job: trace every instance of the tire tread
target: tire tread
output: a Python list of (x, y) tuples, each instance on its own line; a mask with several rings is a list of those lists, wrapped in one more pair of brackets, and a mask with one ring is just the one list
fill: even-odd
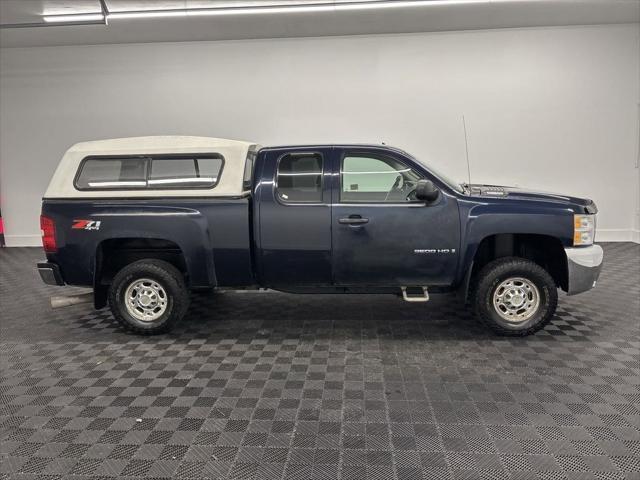
[[(530, 335), (544, 328), (552, 319), (556, 310), (558, 297), (555, 282), (549, 273), (539, 265), (529, 260), (519, 257), (502, 257), (494, 260), (485, 265), (472, 281), (472, 302), (473, 308), (479, 321), (499, 335), (506, 336), (525, 336)], [(547, 310), (542, 319), (529, 327), (521, 330), (509, 329), (495, 322), (484, 307), (484, 291), (492, 286), (495, 278), (511, 271), (528, 271), (542, 278), (549, 291), (548, 298)]]
[[(189, 305), (189, 293), (182, 274), (176, 267), (166, 261), (155, 259), (143, 259), (132, 263), (121, 269), (114, 278), (109, 291), (108, 299), (110, 308), (114, 317), (122, 327), (131, 332), (141, 335), (152, 335), (166, 332), (172, 329), (175, 325), (185, 314)], [(160, 325), (143, 328), (131, 323), (124, 317), (117, 304), (120, 290), (118, 286), (125, 278), (142, 269), (156, 276), (173, 285), (177, 294), (173, 295), (172, 301), (174, 310), (166, 321)]]

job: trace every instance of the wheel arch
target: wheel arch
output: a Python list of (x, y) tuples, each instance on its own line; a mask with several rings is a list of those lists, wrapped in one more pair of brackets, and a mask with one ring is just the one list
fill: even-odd
[(162, 260), (172, 265), (184, 275), (185, 282), (189, 287), (198, 286), (209, 283), (211, 277), (206, 262), (195, 259), (195, 253), (187, 250), (175, 241), (167, 238), (155, 237), (124, 236), (120, 237), (105, 238), (96, 245), (94, 261), (94, 276), (93, 280), (94, 292), (94, 308), (101, 308), (106, 305), (108, 289), (112, 280), (119, 270), (136, 261), (144, 259), (151, 259)]
[(473, 251), (463, 280), (462, 289), (465, 301), (467, 302), (474, 276), (478, 274), (484, 266), (493, 260), (505, 257), (518, 257), (533, 261), (548, 272), (554, 280), (557, 286), (567, 292), (568, 286), (568, 271), (567, 260), (562, 240), (552, 235), (525, 233), (497, 233), (487, 235), (477, 244), (477, 248)]

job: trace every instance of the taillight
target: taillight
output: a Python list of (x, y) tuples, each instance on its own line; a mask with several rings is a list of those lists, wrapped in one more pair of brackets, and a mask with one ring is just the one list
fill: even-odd
[(55, 224), (53, 220), (45, 216), (41, 216), (40, 220), (42, 239), (43, 248), (46, 253), (55, 253), (57, 249), (55, 234)]

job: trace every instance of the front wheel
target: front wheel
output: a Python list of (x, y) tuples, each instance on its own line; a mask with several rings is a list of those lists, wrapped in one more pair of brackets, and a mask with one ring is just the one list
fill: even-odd
[(498, 334), (510, 336), (523, 336), (534, 333), (548, 324), (556, 311), (557, 303), (557, 289), (554, 281), (548, 272), (534, 262), (516, 257), (509, 257), (495, 260), (486, 265), (480, 272), (475, 283), (473, 302), (475, 312), (480, 321), (487, 325)]
[(127, 329), (142, 334), (154, 334), (168, 331), (185, 315), (189, 302), (189, 295), (182, 274), (172, 265), (164, 261), (151, 259), (137, 261), (128, 265), (117, 273), (109, 289), (109, 306), (116, 320)]

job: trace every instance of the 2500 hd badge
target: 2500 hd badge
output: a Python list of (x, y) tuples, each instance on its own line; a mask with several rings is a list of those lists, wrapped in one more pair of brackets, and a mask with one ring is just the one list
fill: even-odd
[(191, 290), (270, 288), (295, 293), (367, 293), (400, 295), (407, 301), (427, 301), (430, 293), (457, 292), (472, 306), (479, 320), (501, 335), (527, 335), (548, 324), (556, 309), (559, 288), (571, 295), (587, 291), (596, 284), (603, 258), (602, 248), (594, 243), (597, 207), (591, 200), (562, 195), (544, 194), (505, 187), (457, 184), (402, 150), (382, 145), (318, 145), (262, 147), (254, 143), (202, 137), (139, 137), (80, 143), (66, 151), (43, 198), (41, 224), (46, 261), (37, 265), (45, 283), (92, 287), (94, 307), (101, 308), (108, 304), (115, 318), (128, 329), (145, 335), (169, 330), (186, 314)]
[(440, 253), (444, 254), (455, 253), (455, 249), (444, 248), (442, 249), (414, 249), (414, 253), (419, 254), (429, 254)]

